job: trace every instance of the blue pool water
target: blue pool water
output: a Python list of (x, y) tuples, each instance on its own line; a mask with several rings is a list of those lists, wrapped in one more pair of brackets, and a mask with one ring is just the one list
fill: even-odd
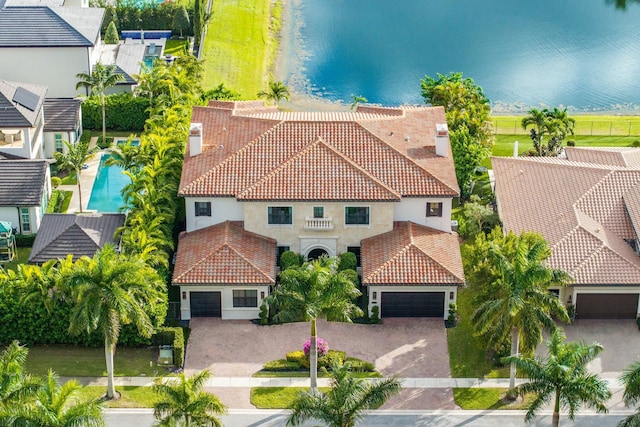
[(110, 213), (119, 212), (120, 207), (124, 206), (124, 200), (121, 195), (121, 191), (125, 186), (131, 182), (129, 177), (121, 172), (124, 170), (118, 166), (105, 166), (104, 163), (112, 155), (108, 154), (103, 154), (101, 158), (88, 205), (88, 209), (104, 213)]

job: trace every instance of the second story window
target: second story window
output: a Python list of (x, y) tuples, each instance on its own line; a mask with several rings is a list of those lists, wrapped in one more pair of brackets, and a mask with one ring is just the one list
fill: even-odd
[(369, 225), (369, 207), (361, 207), (355, 206), (353, 207), (345, 207), (345, 224), (350, 225)]
[(277, 225), (292, 225), (292, 207), (288, 207), (268, 207), (268, 224)]
[(313, 218), (324, 218), (324, 209), (325, 208), (316, 206), (316, 207), (313, 208)]
[(211, 202), (195, 202), (195, 216), (198, 217), (202, 216), (206, 216), (210, 217), (211, 215)]
[(441, 203), (432, 202), (428, 202), (426, 206), (426, 216), (429, 217), (442, 217), (443, 204)]

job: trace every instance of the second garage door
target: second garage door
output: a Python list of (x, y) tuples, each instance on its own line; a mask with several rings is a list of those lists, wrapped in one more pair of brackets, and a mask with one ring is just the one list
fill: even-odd
[(635, 319), (637, 314), (638, 302), (638, 294), (592, 294), (578, 293), (576, 301), (576, 318), (583, 319), (612, 319), (616, 318), (621, 319)]
[(221, 317), (221, 292), (192, 292), (190, 294), (191, 317)]
[(385, 318), (390, 317), (435, 317), (444, 318), (444, 310), (445, 292), (382, 292), (381, 297), (381, 317)]

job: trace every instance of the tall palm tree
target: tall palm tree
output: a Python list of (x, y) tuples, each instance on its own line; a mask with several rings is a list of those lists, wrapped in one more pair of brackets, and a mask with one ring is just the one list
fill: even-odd
[(352, 270), (337, 271), (338, 262), (336, 258), (323, 257), (317, 260), (304, 263), (301, 267), (291, 267), (284, 271), (281, 275), (279, 284), (268, 298), (266, 303), (271, 307), (277, 306), (280, 311), (274, 315), (274, 321), (282, 322), (310, 321), (311, 327), (310, 364), (311, 392), (317, 395), (317, 331), (316, 318), (325, 318), (330, 321), (351, 322), (354, 317), (363, 315), (362, 310), (352, 302), (361, 294), (356, 285), (358, 275)]
[[(548, 292), (549, 285), (565, 286), (570, 280), (570, 276), (564, 271), (547, 267), (544, 262), (550, 255), (548, 244), (542, 239), (533, 239), (526, 232), (517, 237), (514, 251), (506, 246), (502, 247), (492, 242), (489, 249), (489, 256), (496, 274), (493, 290), (474, 312), (471, 319), (478, 334), (482, 335), (491, 346), (501, 343), (511, 334), (511, 355), (515, 355), (521, 350), (526, 353), (534, 350), (541, 341), (543, 330), (553, 331), (556, 327), (553, 316), (568, 323), (570, 320), (564, 306), (558, 298)], [(510, 390), (515, 387), (516, 364), (512, 362), (510, 372)]]
[(604, 348), (598, 343), (588, 345), (583, 342), (573, 342), (565, 343), (565, 335), (561, 329), (556, 329), (546, 344), (548, 352), (547, 358), (514, 356), (507, 357), (508, 362), (515, 363), (517, 367), (529, 381), (516, 387), (517, 392), (522, 395), (531, 394), (535, 396), (525, 416), (525, 422), (529, 422), (536, 417), (541, 408), (553, 399), (553, 410), (552, 427), (559, 427), (560, 409), (568, 409), (569, 419), (574, 420), (575, 414), (583, 404), (593, 408), (598, 412), (604, 413), (608, 411), (605, 403), (612, 396), (605, 381), (600, 379), (598, 375), (588, 373), (587, 364), (594, 360)]
[(268, 84), (268, 88), (266, 91), (262, 90), (256, 95), (260, 98), (264, 98), (268, 101), (274, 102), (277, 106), (281, 100), (289, 100), (290, 94), (288, 89), (282, 81), (270, 81)]
[(141, 259), (125, 257), (117, 253), (112, 245), (107, 245), (92, 258), (82, 257), (74, 263), (63, 262), (61, 266), (61, 280), (69, 287), (74, 305), (71, 312), (69, 330), (72, 334), (89, 333), (99, 331), (104, 339), (107, 376), (107, 398), (115, 398), (113, 358), (120, 331), (122, 325), (134, 323), (141, 335), (148, 337), (152, 334), (154, 326), (149, 316), (149, 307), (166, 301), (165, 285), (155, 270), (148, 266)]
[(545, 110), (539, 110), (534, 108), (528, 111), (528, 116), (524, 117), (521, 122), (522, 128), (526, 130), (531, 126), (533, 127), (531, 134), (532, 141), (536, 150), (538, 157), (543, 155), (542, 139), (545, 134), (549, 133), (548, 124), (548, 117)]
[(79, 212), (82, 212), (83, 206), (82, 200), (81, 175), (83, 165), (94, 156), (99, 149), (98, 147), (89, 148), (89, 143), (80, 141), (74, 145), (67, 141), (63, 141), (63, 142), (67, 148), (66, 152), (61, 153), (57, 152), (53, 154), (58, 164), (60, 169), (70, 169), (74, 171), (76, 175), (77, 181), (79, 200)]
[(27, 374), (25, 367), (26, 360), (28, 353), (28, 349), (20, 345), (17, 341), (13, 341), (0, 355), (0, 424), (1, 426), (6, 415), (6, 411), (12, 409), (12, 406), (27, 401), (31, 398), (35, 398), (35, 393), (43, 382), (38, 378)]
[(36, 402), (16, 407), (14, 414), (14, 425), (20, 425), (44, 427), (102, 427), (106, 425), (102, 411), (102, 407), (98, 400), (79, 399), (78, 394), (82, 387), (76, 380), (70, 380), (60, 385), (58, 376), (50, 370), (44, 382), (36, 394)]
[(164, 384), (161, 378), (156, 378), (153, 388), (154, 392), (158, 395), (158, 399), (154, 405), (154, 415), (158, 422), (157, 426), (176, 427), (187, 427), (191, 426), (214, 427), (222, 426), (221, 420), (217, 416), (226, 413), (226, 406), (214, 395), (204, 392), (203, 388), (210, 375), (209, 370), (204, 370), (187, 378), (183, 372), (179, 374), (177, 379), (171, 379)]
[(98, 62), (91, 73), (78, 73), (76, 76), (79, 80), (76, 85), (76, 90), (83, 88), (87, 90), (90, 95), (96, 95), (100, 96), (102, 112), (102, 133), (103, 141), (106, 141), (106, 122), (105, 99), (105, 90), (115, 85), (120, 81), (124, 80), (124, 77), (118, 73), (115, 64), (105, 65)]
[(392, 396), (401, 392), (401, 383), (397, 377), (389, 377), (377, 382), (370, 382), (364, 379), (354, 377), (350, 370), (350, 366), (348, 362), (342, 365), (336, 360), (332, 366), (331, 379), (331, 389), (325, 394), (313, 394), (300, 392), (290, 407), (292, 412), (286, 424), (290, 426), (296, 426), (310, 419), (322, 421), (327, 427), (352, 427), (363, 418), (366, 410), (375, 409), (383, 404)]
[[(623, 398), (625, 405), (629, 407), (637, 404), (640, 400), (640, 361), (637, 361), (624, 369), (620, 379), (625, 388), (624, 391)], [(635, 413), (627, 417), (618, 424), (618, 427), (640, 427), (640, 410), (637, 408)]]

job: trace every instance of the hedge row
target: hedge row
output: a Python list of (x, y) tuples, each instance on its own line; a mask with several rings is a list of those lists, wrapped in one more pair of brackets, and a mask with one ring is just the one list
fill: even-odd
[[(105, 8), (105, 16), (102, 23), (101, 34), (106, 34), (107, 28), (112, 21), (116, 24), (118, 31), (127, 30), (166, 30), (173, 29), (173, 20), (176, 13), (182, 5), (177, 2), (164, 2), (159, 4), (152, 0), (149, 0), (147, 4), (142, 8), (132, 2), (119, 2), (115, 5), (108, 4), (107, 2), (99, 2), (101, 7)], [(193, 23), (194, 13), (193, 8), (189, 7), (187, 10), (190, 22)], [(193, 36), (193, 26), (187, 30), (182, 32), (184, 36)], [(179, 36), (179, 31), (174, 34)]]
[[(145, 97), (135, 97), (129, 93), (124, 93), (107, 96), (105, 97), (106, 129), (121, 131), (142, 131), (144, 127), (145, 122), (149, 117), (147, 110), (149, 106), (149, 100)], [(82, 121), (84, 129), (98, 130), (102, 131), (102, 109), (101, 102), (99, 97), (88, 97), (82, 104)]]
[(152, 340), (153, 345), (172, 345), (174, 354), (174, 365), (177, 367), (182, 367), (184, 363), (185, 345), (184, 333), (181, 327), (160, 327), (157, 331)]

